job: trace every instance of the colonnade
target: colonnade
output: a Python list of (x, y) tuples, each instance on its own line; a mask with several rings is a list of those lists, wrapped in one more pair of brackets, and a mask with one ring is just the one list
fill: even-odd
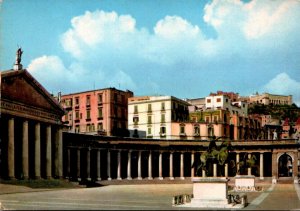
[[(200, 156), (200, 152), (189, 152), (153, 150), (154, 151), (137, 150), (133, 150), (92, 148), (69, 147), (67, 150), (68, 157), (67, 166), (67, 174), (70, 178), (75, 176), (71, 174), (71, 168), (75, 168), (72, 172), (76, 172), (76, 179), (80, 181), (83, 179), (91, 180), (91, 171), (95, 172), (94, 173), (93, 179), (98, 180), (105, 179), (110, 180), (114, 179), (121, 180), (125, 179), (129, 180), (133, 180), (132, 173), (133, 171), (137, 173), (135, 179), (139, 180), (146, 179), (150, 180), (154, 179), (153, 174), (154, 176), (153, 167), (158, 171), (155, 172), (157, 177), (156, 179), (161, 180), (165, 179), (174, 180), (174, 166), (179, 167), (177, 178), (183, 180), (187, 177), (195, 177), (195, 169), (191, 167), (195, 159), (195, 155)], [(260, 180), (264, 178), (264, 153), (260, 152), (259, 166), (260, 164), (259, 173)], [(217, 177), (220, 166), (214, 165), (213, 168), (213, 176)], [(229, 177), (229, 171), (228, 162), (224, 166), (225, 177)], [(77, 165), (72, 165), (73, 160), (71, 160), (71, 151), (73, 151), (73, 155), (77, 157)], [(240, 162), (240, 152), (235, 152), (236, 163)], [(97, 159), (91, 166), (91, 152), (93, 149), (94, 153), (93, 158)], [(174, 153), (179, 153), (179, 158), (175, 164)], [(158, 161), (159, 162), (153, 163), (153, 157), (154, 152)], [(134, 164), (132, 154), (134, 151), (137, 157)], [(168, 159), (169, 165), (165, 165), (163, 158)], [(247, 174), (251, 176), (251, 169), (248, 169)], [(201, 177), (207, 176), (203, 170)], [(113, 166), (112, 159), (116, 159), (114, 163), (117, 166)], [(105, 169), (101, 168), (101, 165), (105, 165)], [(144, 159), (144, 164), (142, 164), (142, 156)], [(82, 155), (86, 156), (86, 158), (82, 159)], [(137, 168), (132, 169), (133, 164)], [(126, 176), (123, 175), (126, 168)], [(115, 157), (111, 157), (113, 152)], [(184, 159), (187, 155), (188, 160)], [(187, 167), (189, 169), (190, 173), (188, 173)], [(104, 156), (100, 155), (104, 152)], [(250, 152), (247, 156), (251, 156)], [(166, 153), (166, 157), (162, 155)], [(113, 172), (115, 176), (112, 176)]]
[[(7, 133), (3, 130), (3, 134), (7, 134), (7, 138), (6, 136), (0, 136), (4, 139), (3, 142), (7, 141), (6, 143), (2, 143), (2, 147), (7, 147), (7, 152), (4, 148), (3, 151), (6, 151), (5, 156), (2, 152), (2, 166), (1, 170), (4, 171), (6, 165), (6, 174), (2, 173), (2, 176), (12, 179), (18, 178), (21, 179), (26, 179), (30, 178), (39, 179), (44, 176), (47, 179), (54, 177), (63, 178), (63, 163), (62, 159), (63, 155), (62, 136), (62, 129), (54, 124), (46, 123), (34, 120), (30, 120), (23, 118), (17, 118), (11, 116), (1, 119), (1, 124), (8, 124), (2, 128), (7, 129)], [(17, 163), (19, 168), (17, 170)]]

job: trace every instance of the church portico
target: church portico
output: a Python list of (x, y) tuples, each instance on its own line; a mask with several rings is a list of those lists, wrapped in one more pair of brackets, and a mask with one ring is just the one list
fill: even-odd
[(58, 103), (26, 70), (11, 70), (1, 72), (1, 117), (0, 121), (1, 127), (1, 153), (0, 174), (1, 178), (18, 179), (60, 178), (63, 176), (62, 155), (62, 131), (60, 118), (63, 114), (63, 110)]

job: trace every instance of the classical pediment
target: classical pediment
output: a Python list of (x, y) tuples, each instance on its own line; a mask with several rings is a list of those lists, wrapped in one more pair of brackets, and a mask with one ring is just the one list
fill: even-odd
[(50, 119), (57, 121), (61, 119), (61, 117), (64, 113), (63, 109), (60, 105), (45, 89), (37, 80), (32, 77), (30, 73), (26, 70), (10, 70), (1, 72), (1, 101), (2, 113), (6, 113), (16, 115), (20, 115), (24, 117), (24, 115), (28, 118), (39, 118), (40, 120), (44, 118), (48, 121)]

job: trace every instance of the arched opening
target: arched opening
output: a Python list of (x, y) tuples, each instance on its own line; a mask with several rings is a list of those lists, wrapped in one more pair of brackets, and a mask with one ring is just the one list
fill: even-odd
[(289, 156), (289, 155), (285, 153), (279, 157), (278, 164), (278, 176), (281, 177), (292, 177), (293, 173), (293, 165), (291, 156)]

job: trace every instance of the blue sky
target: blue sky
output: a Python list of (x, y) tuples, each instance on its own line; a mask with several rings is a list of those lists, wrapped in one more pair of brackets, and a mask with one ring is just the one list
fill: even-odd
[(64, 94), (98, 88), (114, 87), (133, 91), (137, 95), (171, 95), (181, 98), (191, 98), (204, 97), (217, 90), (238, 92), (242, 95), (267, 92), (274, 94), (293, 95), (294, 102), (300, 107), (300, 0), (254, 0), (250, 1), (230, 0), (123, 0), (0, 0), (0, 33), (1, 43), (0, 66), (2, 70), (12, 69), (18, 44), (23, 50), (22, 65), (51, 93), (55, 94), (60, 91)]

